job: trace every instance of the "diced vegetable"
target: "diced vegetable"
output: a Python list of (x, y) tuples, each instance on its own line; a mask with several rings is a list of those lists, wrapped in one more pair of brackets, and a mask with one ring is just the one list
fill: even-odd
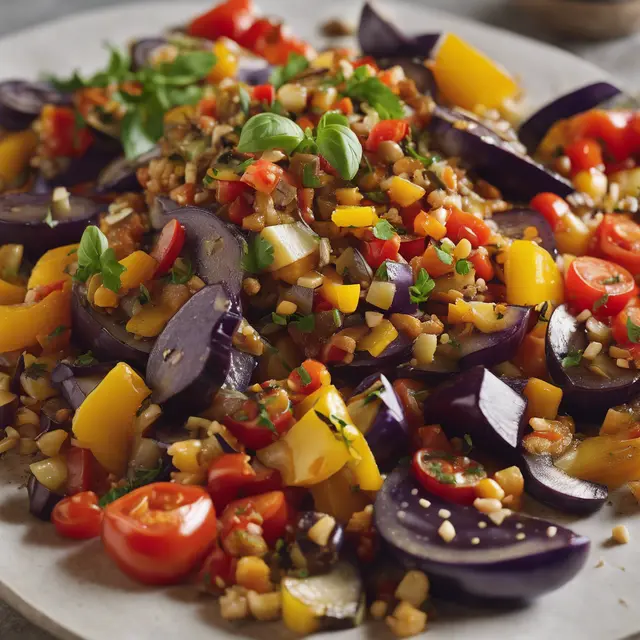
[(79, 245), (73, 244), (51, 249), (41, 256), (31, 272), (28, 283), (28, 288), (32, 289), (36, 287), (50, 284), (62, 280), (67, 281), (71, 280), (68, 270), (69, 266), (77, 261), (77, 250)]
[(260, 236), (272, 245), (274, 260), (266, 270), (273, 271), (281, 269), (318, 252), (318, 237), (312, 233), (309, 229), (300, 223), (274, 225), (267, 227), (261, 231)]
[(532, 376), (527, 383), (523, 392), (528, 401), (527, 410), (527, 416), (554, 420), (557, 416), (563, 394), (562, 389)]
[(29, 130), (6, 134), (0, 141), (0, 180), (2, 180), (4, 186), (15, 187), (29, 165), (29, 161), (35, 150), (37, 143), (37, 136), (35, 132), (29, 129)]
[(24, 301), (26, 293), (26, 288), (22, 286), (8, 282), (4, 280), (0, 279), (0, 305), (11, 305), (23, 303)]
[(413, 204), (419, 200), (424, 196), (425, 192), (424, 188), (404, 178), (395, 175), (391, 180), (388, 194), (391, 200), (403, 207), (407, 207)]
[(337, 284), (326, 278), (323, 285), (320, 290), (322, 295), (336, 308), (343, 313), (353, 313), (357, 309), (360, 298), (360, 284), (349, 285)]
[(331, 216), (333, 223), (340, 227), (368, 227), (373, 226), (379, 221), (373, 206), (338, 206)]
[(384, 351), (398, 336), (398, 332), (390, 321), (385, 319), (378, 325), (367, 335), (358, 341), (357, 349), (360, 351), (368, 351), (372, 356), (377, 357), (381, 355)]

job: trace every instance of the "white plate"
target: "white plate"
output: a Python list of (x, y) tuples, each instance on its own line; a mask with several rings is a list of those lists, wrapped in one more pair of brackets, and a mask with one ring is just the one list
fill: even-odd
[[(25, 477), (11, 457), (0, 463), (0, 595), (30, 619), (63, 638), (90, 640), (159, 640), (181, 637), (197, 640), (289, 637), (280, 625), (245, 625), (235, 628), (218, 621), (216, 601), (199, 598), (189, 586), (157, 591), (139, 586), (125, 578), (106, 558), (97, 541), (79, 545), (56, 537), (51, 527), (27, 517), (26, 492), (20, 485)], [(619, 638), (640, 630), (638, 593), (640, 588), (640, 521), (636, 504), (626, 496), (618, 496), (598, 514), (586, 520), (572, 519), (575, 530), (592, 538), (592, 553), (580, 577), (562, 589), (527, 608), (508, 612), (452, 610), (430, 623), (429, 639), (469, 637), (480, 640), (550, 637), (587, 640)], [(45, 70), (67, 75), (76, 65), (88, 72), (100, 66), (106, 57), (101, 42), (125, 43), (130, 37), (152, 35), (169, 25), (179, 24), (207, 7), (207, 3), (173, 2), (116, 7), (83, 14), (16, 34), (0, 41), (0, 77), (34, 77)], [(535, 108), (564, 91), (607, 77), (605, 73), (572, 55), (522, 37), (412, 5), (396, 3), (392, 6), (399, 22), (413, 32), (449, 30), (458, 33), (501, 62), (522, 80), (531, 108)], [(311, 4), (306, 0), (274, 0), (262, 5), (267, 13), (284, 17), (298, 34), (317, 43), (317, 25), (325, 19), (339, 15), (355, 21), (360, 5), (342, 0), (324, 0)], [(627, 523), (633, 539), (625, 548), (604, 545), (613, 524)], [(374, 636), (389, 637), (380, 627), (326, 635), (334, 640), (349, 640)], [(596, 568), (602, 557), (604, 565)]]

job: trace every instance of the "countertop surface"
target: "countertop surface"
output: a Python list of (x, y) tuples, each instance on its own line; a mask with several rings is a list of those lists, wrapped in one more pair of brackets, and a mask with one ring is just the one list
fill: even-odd
[[(640, 76), (638, 65), (640, 54), (640, 34), (619, 40), (604, 42), (590, 42), (568, 41), (545, 31), (532, 21), (529, 15), (511, 6), (503, 0), (420, 0), (426, 5), (508, 29), (549, 42), (567, 49), (603, 68), (620, 79), (630, 91), (640, 91)], [(0, 0), (0, 37), (51, 19), (99, 6), (125, 4), (125, 0), (41, 0)], [(0, 601), (0, 640), (54, 640), (50, 634), (34, 626), (5, 604)], [(260, 4), (268, 7), (268, 0), (264, 0)]]

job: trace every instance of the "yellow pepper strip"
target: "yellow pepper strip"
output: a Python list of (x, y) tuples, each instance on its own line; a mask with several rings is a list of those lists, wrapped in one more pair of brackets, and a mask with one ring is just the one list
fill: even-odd
[(439, 89), (446, 98), (454, 104), (471, 111), (478, 106), (484, 106), (488, 108), (500, 108), (507, 99), (514, 98), (519, 92), (519, 87), (512, 77), (498, 64), (454, 34), (448, 33), (443, 38), (436, 54), (432, 69)]
[(167, 305), (155, 305), (147, 304), (127, 322), (126, 327), (127, 331), (141, 337), (152, 338), (158, 336), (162, 331), (168, 322), (177, 311)]
[(0, 279), (0, 305), (8, 305), (19, 304), (25, 301), (24, 300), (26, 295), (26, 288), (22, 286), (10, 283), (4, 280)]
[(379, 219), (373, 206), (337, 206), (331, 217), (333, 223), (339, 227), (370, 227), (376, 225)]
[(389, 320), (384, 319), (377, 326), (373, 328), (371, 332), (358, 341), (357, 346), (357, 350), (362, 351), (368, 351), (372, 356), (377, 357), (398, 337), (398, 332)]
[(70, 326), (70, 288), (52, 292), (42, 300), (36, 303), (0, 306), (0, 353), (25, 349), (38, 344), (37, 336), (47, 336), (59, 326)]
[(55, 248), (48, 251), (40, 257), (32, 271), (28, 281), (28, 288), (31, 289), (63, 280), (70, 281), (71, 277), (67, 272), (69, 266), (77, 261), (77, 254), (78, 244), (73, 244)]
[(423, 197), (425, 193), (425, 189), (418, 185), (398, 176), (394, 176), (391, 180), (388, 194), (391, 200), (404, 207), (409, 206), (416, 202)]
[(507, 303), (518, 305), (536, 305), (548, 301), (556, 305), (561, 304), (564, 299), (564, 285), (562, 276), (554, 260), (548, 252), (533, 241), (521, 240), (515, 240), (507, 251), (506, 261), (504, 269)]
[(548, 383), (538, 378), (532, 377), (527, 383), (523, 392), (528, 401), (527, 410), (527, 420), (533, 417), (548, 419), (553, 420), (557, 417), (558, 411), (563, 395), (562, 389), (554, 385)]
[(101, 285), (97, 290), (94, 297), (94, 305), (100, 307), (108, 307), (115, 308), (118, 304), (118, 296), (126, 294), (130, 290), (138, 287), (152, 278), (157, 267), (157, 261), (148, 254), (143, 251), (136, 251), (118, 262), (127, 269), (121, 274), (121, 285), (118, 294)]
[(348, 285), (337, 284), (327, 279), (325, 279), (321, 289), (321, 294), (336, 308), (343, 313), (353, 313), (357, 308), (360, 296), (360, 284)]
[(146, 397), (151, 393), (140, 376), (127, 364), (119, 362), (88, 396), (75, 413), (72, 426), (75, 437), (89, 448), (100, 464), (108, 471), (120, 477), (124, 474), (128, 460), (130, 444), (133, 433), (132, 427), (137, 411)]
[(335, 474), (326, 480), (310, 488), (314, 501), (315, 509), (332, 516), (345, 525), (354, 513), (362, 510), (371, 502), (365, 492), (359, 490), (360, 486), (349, 466), (345, 466)]
[(0, 140), (0, 178), (4, 188), (17, 186), (17, 183), (28, 167), (30, 159), (34, 153), (37, 145), (37, 135), (31, 130), (19, 131), (21, 132), (9, 133)]
[(471, 323), (480, 331), (484, 333), (491, 333), (503, 330), (507, 324), (507, 320), (505, 314), (505, 305), (496, 305), (492, 303), (474, 302), (466, 302), (461, 299), (457, 299), (455, 303), (448, 304), (448, 321), (452, 324), (460, 324)]
[(236, 73), (238, 65), (238, 60), (237, 55), (230, 50), (228, 44), (232, 44), (228, 40), (221, 38), (216, 41), (213, 47), (213, 52), (216, 57), (216, 64), (208, 75), (208, 80), (212, 83), (218, 83), (224, 79), (234, 77)]
[(35, 336), (42, 349), (44, 355), (53, 354), (58, 353), (68, 347), (71, 335), (70, 327), (60, 325), (48, 334)]

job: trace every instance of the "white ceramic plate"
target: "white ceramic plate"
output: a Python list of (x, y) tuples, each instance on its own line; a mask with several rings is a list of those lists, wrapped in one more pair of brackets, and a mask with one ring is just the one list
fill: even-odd
[[(27, 516), (26, 492), (22, 486), (24, 474), (15, 458), (7, 457), (0, 465), (0, 596), (38, 624), (61, 637), (88, 640), (159, 640), (182, 637), (192, 640), (230, 640), (234, 638), (286, 638), (290, 635), (279, 625), (245, 625), (235, 628), (218, 620), (215, 600), (199, 598), (189, 586), (155, 591), (130, 582), (107, 560), (97, 541), (79, 545), (57, 538), (50, 527)], [(637, 505), (626, 495), (619, 495), (597, 515), (585, 520), (563, 518), (592, 539), (592, 553), (583, 572), (570, 585), (524, 609), (499, 613), (483, 610), (456, 609), (450, 605), (441, 605), (439, 619), (430, 624), (429, 637), (435, 640), (468, 637), (477, 640), (500, 638), (554, 638), (592, 640), (620, 638), (640, 630), (639, 600), (640, 580), (640, 522)], [(152, 35), (207, 8), (207, 3), (173, 2), (116, 7), (82, 14), (10, 36), (0, 41), (0, 77), (35, 77), (46, 70), (65, 75), (77, 66), (89, 72), (104, 63), (103, 41), (124, 44), (130, 37)], [(564, 91), (607, 77), (604, 72), (570, 54), (503, 31), (468, 22), (418, 6), (394, 2), (393, 9), (397, 20), (410, 31), (455, 31), (504, 64), (522, 80), (532, 110)], [(294, 32), (318, 44), (317, 25), (329, 17), (342, 16), (355, 22), (360, 4), (334, 0), (310, 3), (306, 0), (264, 0), (264, 12), (286, 18)], [(626, 523), (634, 540), (624, 548), (605, 545), (613, 524)], [(334, 640), (353, 640), (366, 637), (390, 637), (380, 626), (326, 635)]]

